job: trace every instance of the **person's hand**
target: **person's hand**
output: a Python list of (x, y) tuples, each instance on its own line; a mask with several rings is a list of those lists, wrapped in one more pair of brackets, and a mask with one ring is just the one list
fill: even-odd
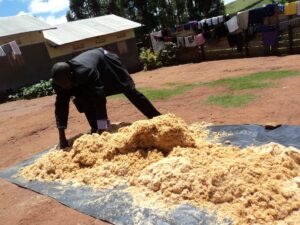
[(69, 147), (68, 141), (65, 139), (61, 139), (59, 142), (59, 148), (62, 149)]

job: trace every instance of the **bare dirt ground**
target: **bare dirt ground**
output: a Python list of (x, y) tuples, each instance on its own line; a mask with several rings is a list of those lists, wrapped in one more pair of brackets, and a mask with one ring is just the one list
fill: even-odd
[[(226, 87), (197, 87), (185, 93), (163, 101), (155, 101), (154, 105), (163, 113), (171, 112), (183, 118), (189, 123), (202, 121), (211, 122), (215, 124), (260, 124), (275, 123), (295, 125), (300, 125), (300, 76), (280, 79), (276, 87), (259, 90), (245, 91), (261, 96), (247, 106), (239, 108), (225, 108), (202, 104), (209, 95), (219, 93), (231, 93)], [(32, 100), (24, 100), (2, 104), (0, 106), (0, 170), (14, 165), (32, 156), (50, 146), (57, 143), (57, 134), (54, 117), (54, 107), (55, 95)], [(189, 64), (160, 69), (148, 72), (141, 72), (133, 75), (137, 87), (149, 87), (153, 88), (162, 87), (168, 83), (183, 83), (206, 82), (228, 77), (240, 76), (259, 71), (282, 70), (295, 70), (300, 71), (300, 55), (280, 57), (268, 57), (227, 60)], [(0, 179), (0, 224), (7, 225), (19, 224), (24, 225), (48, 225), (53, 224), (76, 225), (99, 225), (104, 223), (64, 206), (49, 198), (18, 187)], [(138, 111), (125, 99), (110, 99), (107, 104), (110, 120), (114, 122), (132, 122), (145, 117)], [(89, 128), (83, 114), (79, 114), (71, 103), (71, 106), (67, 135), (71, 137), (79, 133), (86, 132)]]

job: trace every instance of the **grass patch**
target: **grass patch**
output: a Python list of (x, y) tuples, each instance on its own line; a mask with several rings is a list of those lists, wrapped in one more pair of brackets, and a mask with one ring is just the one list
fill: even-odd
[(235, 1), (234, 1), (225, 5), (225, 9), (226, 13), (233, 14), (231, 13), (236, 13), (240, 11), (245, 11), (243, 10), (255, 8), (261, 7), (264, 5), (273, 3), (272, 2), (272, 0), (237, 0)]
[[(143, 88), (137, 89), (141, 92), (150, 100), (163, 100), (171, 98), (171, 97), (185, 93), (187, 91), (191, 90), (195, 87), (201, 85), (197, 83), (191, 84), (184, 84), (184, 85), (177, 83), (168, 83), (167, 86), (169, 86), (168, 88), (164, 89)], [(110, 96), (109, 99), (113, 99), (126, 97), (122, 94), (118, 94), (116, 95)]]
[(205, 83), (202, 84), (213, 87), (216, 86), (226, 85), (232, 90), (236, 90), (255, 89), (260, 89), (270, 87), (274, 87), (275, 85), (274, 83), (270, 82), (264, 82), (268, 80), (270, 81), (288, 77), (292, 76), (296, 76), (300, 74), (296, 71), (267, 71), (263, 72), (255, 73), (245, 76), (241, 77), (229, 78), (222, 79), (211, 82)]
[(148, 99), (153, 100), (163, 100), (171, 98), (171, 97), (185, 93), (185, 92), (190, 90), (197, 86), (197, 84), (189, 84), (183, 85), (177, 84), (179, 85), (172, 84), (172, 87), (174, 88), (164, 89), (157, 89), (143, 88), (138, 90), (143, 93)]
[(257, 96), (249, 94), (238, 94), (234, 95), (230, 94), (222, 94), (220, 95), (213, 95), (208, 98), (205, 103), (208, 104), (212, 105), (216, 105), (224, 107), (240, 107), (245, 106), (256, 99), (257, 97)]

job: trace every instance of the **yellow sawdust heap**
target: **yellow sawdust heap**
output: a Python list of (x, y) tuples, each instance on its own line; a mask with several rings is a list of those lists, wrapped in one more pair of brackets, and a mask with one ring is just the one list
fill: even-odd
[(87, 184), (97, 188), (107, 188), (124, 184), (129, 185), (128, 191), (132, 193), (136, 204), (157, 208), (171, 208), (183, 203), (191, 203), (199, 207), (217, 211), (232, 218), (236, 224), (300, 224), (300, 155), (298, 150), (273, 143), (259, 147), (251, 147), (242, 150), (238, 147), (224, 146), (206, 141), (207, 131), (203, 129), (189, 129), (184, 121), (171, 114), (167, 114), (150, 120), (137, 121), (128, 127), (122, 128), (116, 134), (104, 133), (100, 135), (84, 135), (75, 141), (70, 152), (66, 152), (54, 150), (45, 155), (30, 166), (21, 171), (21, 175), (31, 180), (38, 180), (72, 182), (76, 184)]

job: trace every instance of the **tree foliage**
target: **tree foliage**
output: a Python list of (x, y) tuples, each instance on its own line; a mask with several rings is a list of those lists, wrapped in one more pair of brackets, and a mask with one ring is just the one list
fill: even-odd
[(201, 20), (199, 19), (220, 15), (224, 13), (224, 5), (223, 0), (149, 0), (70, 0), (70, 9), (67, 13), (67, 19), (70, 21), (104, 15), (113, 14), (120, 16), (139, 22), (144, 25), (143, 27), (145, 34), (157, 29), (165, 27), (169, 27), (193, 20)]

